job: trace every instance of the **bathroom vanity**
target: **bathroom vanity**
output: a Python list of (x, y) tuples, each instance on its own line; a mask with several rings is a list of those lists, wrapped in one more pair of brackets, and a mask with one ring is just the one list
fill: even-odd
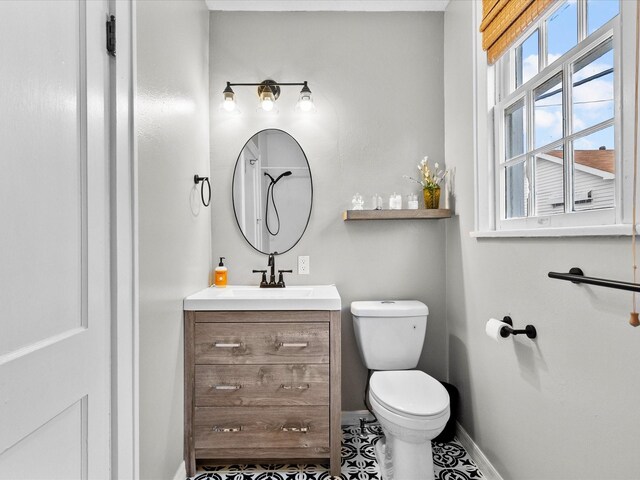
[(209, 463), (252, 463), (273, 461), (288, 463), (330, 463), (331, 475), (340, 475), (341, 432), (340, 355), (340, 298), (335, 286), (291, 287), (280, 289), (265, 289), (230, 286), (226, 288), (209, 288), (184, 299), (185, 406), (184, 451), (188, 477), (196, 474), (196, 461), (205, 460)]

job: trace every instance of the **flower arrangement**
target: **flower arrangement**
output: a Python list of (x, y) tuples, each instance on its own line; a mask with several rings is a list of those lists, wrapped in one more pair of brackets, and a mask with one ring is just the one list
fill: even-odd
[(420, 174), (420, 180), (414, 178), (406, 175), (404, 177), (421, 185), (423, 189), (432, 190), (440, 188), (440, 184), (445, 178), (449, 172), (448, 170), (440, 170), (438, 162), (434, 163), (434, 170), (430, 170), (428, 162), (428, 156), (425, 156), (420, 162), (417, 167)]

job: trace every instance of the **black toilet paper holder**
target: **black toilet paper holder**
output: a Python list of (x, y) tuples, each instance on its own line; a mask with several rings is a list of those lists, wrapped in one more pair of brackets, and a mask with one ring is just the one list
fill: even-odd
[(518, 329), (513, 329), (513, 322), (510, 316), (505, 316), (502, 321), (508, 325), (501, 328), (500, 333), (501, 337), (506, 338), (512, 335), (525, 334), (528, 338), (533, 339), (537, 337), (537, 333), (536, 328), (532, 325), (526, 325), (524, 329), (516, 330)]

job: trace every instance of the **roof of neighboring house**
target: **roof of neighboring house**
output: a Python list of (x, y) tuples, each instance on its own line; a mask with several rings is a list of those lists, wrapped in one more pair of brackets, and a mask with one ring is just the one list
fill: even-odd
[[(610, 173), (615, 173), (615, 150), (574, 150), (574, 159), (575, 163)], [(563, 159), (563, 151), (559, 150), (553, 150), (546, 153), (557, 158)]]

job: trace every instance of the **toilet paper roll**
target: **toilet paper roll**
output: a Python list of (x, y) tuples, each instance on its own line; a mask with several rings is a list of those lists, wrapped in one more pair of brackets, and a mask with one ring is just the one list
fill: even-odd
[(506, 338), (502, 337), (500, 334), (501, 329), (506, 326), (510, 326), (506, 323), (494, 318), (490, 318), (486, 324), (485, 331), (488, 336), (498, 342), (506, 341)]

